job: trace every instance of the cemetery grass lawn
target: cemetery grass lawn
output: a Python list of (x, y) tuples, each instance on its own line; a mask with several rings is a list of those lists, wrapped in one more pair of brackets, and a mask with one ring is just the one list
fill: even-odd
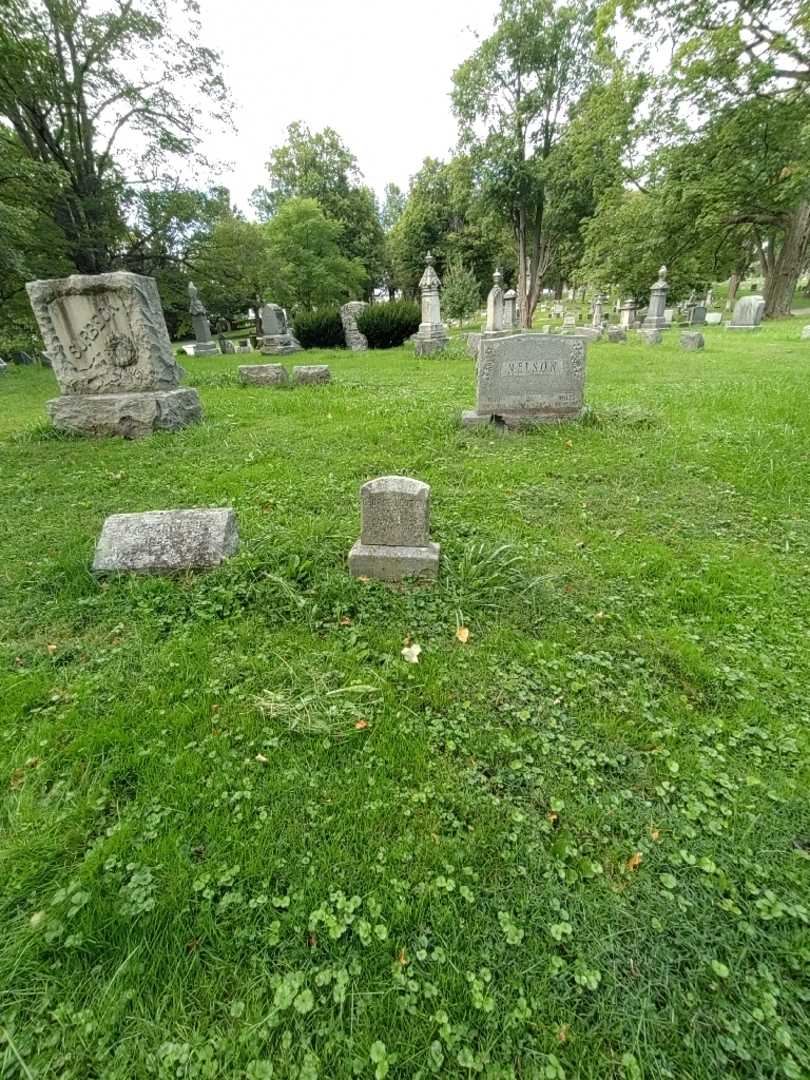
[[(280, 391), (236, 385), (239, 356), (184, 361), (207, 414), (200, 427), (135, 443), (57, 438), (42, 420), (55, 384), (49, 370), (13, 368), (0, 381), (0, 913), (0, 1076), (120, 1080), (151, 1077), (293, 1078), (396, 1077), (644, 1078), (805, 1077), (810, 1075), (808, 704), (810, 700), (810, 348), (794, 319), (749, 335), (708, 329), (706, 352), (607, 343), (589, 347), (586, 422), (516, 437), (459, 429), (457, 416), (475, 400), (470, 359), (416, 360), (408, 348), (378, 354), (308, 353), (333, 365), (333, 385)], [(103, 519), (115, 511), (233, 505), (243, 538), (240, 553), (214, 573), (95, 581), (88, 569)], [(358, 532), (358, 486), (385, 472), (417, 476), (433, 485), (433, 537), (443, 545), (438, 586), (400, 590), (348, 578), (344, 559)], [(422, 646), (418, 665), (401, 657), (406, 641)]]

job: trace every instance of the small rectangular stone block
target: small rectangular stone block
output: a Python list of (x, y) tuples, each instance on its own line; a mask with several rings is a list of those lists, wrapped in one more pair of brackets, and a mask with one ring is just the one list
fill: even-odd
[(46, 409), (56, 430), (94, 436), (121, 436), (127, 439), (143, 438), (157, 431), (175, 431), (202, 420), (202, 409), (197, 390), (190, 388), (182, 388), (174, 390), (92, 395), (86, 394), (64, 395), (46, 402)]
[(429, 538), (430, 486), (418, 480), (402, 476), (385, 476), (370, 481), (361, 487), (361, 541), (364, 546), (385, 545), (415, 547), (427, 543)]
[(331, 373), (328, 365), (299, 365), (293, 367), (292, 379), (293, 383), (297, 385), (330, 383), (331, 379)]
[(661, 343), (663, 339), (661, 331), (658, 329), (641, 329), (639, 332), (640, 337), (649, 345), (653, 345)]
[(267, 386), (289, 386), (289, 376), (285, 367), (281, 364), (259, 364), (255, 365), (243, 365), (238, 368), (238, 378), (244, 384)]
[(438, 544), (430, 542), (423, 546), (366, 545), (359, 539), (350, 551), (348, 560), (350, 573), (355, 577), (366, 577), (386, 581), (399, 581), (409, 578), (436, 579), (438, 575), (440, 548)]
[(153, 511), (112, 515), (105, 520), (95, 552), (92, 570), (97, 573), (132, 572), (159, 573), (215, 567), (237, 550), (239, 541), (236, 516), (232, 508)]

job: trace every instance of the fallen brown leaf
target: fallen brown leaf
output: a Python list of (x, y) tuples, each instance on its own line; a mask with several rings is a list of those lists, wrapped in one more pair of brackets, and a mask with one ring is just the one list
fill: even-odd
[(637, 851), (628, 859), (626, 865), (628, 870), (633, 871), (637, 869), (641, 863), (643, 858), (642, 853)]
[(354, 725), (356, 730), (366, 730), (369, 726), (368, 722), (364, 719), (359, 719)]
[(557, 1038), (560, 1043), (564, 1043), (567, 1042), (571, 1024), (565, 1024), (560, 1027), (557, 1033)]

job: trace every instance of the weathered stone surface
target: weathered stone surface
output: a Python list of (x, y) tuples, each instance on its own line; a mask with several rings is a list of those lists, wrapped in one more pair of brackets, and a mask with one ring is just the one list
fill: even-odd
[(241, 383), (246, 384), (264, 386), (289, 386), (289, 376), (286, 368), (280, 364), (258, 364), (256, 365), (246, 365), (238, 367), (238, 376)]
[(504, 294), (501, 286), (502, 274), (500, 270), (496, 270), (493, 276), (494, 284), (488, 295), (485, 333), (490, 334), (504, 333)]
[(386, 476), (370, 481), (361, 488), (361, 536), (349, 554), (349, 569), (353, 576), (365, 576), (388, 581), (397, 581), (408, 577), (437, 578), (440, 548), (429, 540), (430, 486), (420, 481), (403, 476)]
[(565, 336), (574, 336), (589, 342), (599, 341), (602, 337), (602, 330), (591, 327), (575, 327), (572, 332)]
[(704, 348), (705, 342), (702, 333), (698, 332), (687, 332), (680, 335), (680, 344), (682, 348), (691, 351), (699, 350)]
[(659, 329), (641, 329), (638, 334), (646, 344), (651, 345), (661, 344), (663, 337)]
[(667, 267), (662, 265), (659, 271), (659, 277), (656, 283), (651, 287), (649, 306), (641, 328), (647, 330), (661, 329), (669, 325), (665, 316), (667, 294), (669, 285), (666, 279), (667, 273)]
[(472, 358), (477, 359), (482, 335), (479, 333), (469, 333), (466, 338), (467, 346), (467, 351)]
[(368, 347), (368, 340), (357, 328), (357, 318), (367, 305), (361, 301), (352, 301), (342, 306), (340, 312), (346, 343), (346, 347), (352, 351), (366, 351)]
[(53, 370), (63, 394), (96, 394), (151, 390), (171, 390), (179, 385), (182, 373), (173, 355), (154, 279), (130, 273), (117, 272), (100, 275), (74, 275), (67, 278), (29, 282), (26, 287)]
[(609, 327), (606, 332), (607, 340), (612, 343), (621, 343), (627, 341), (627, 330), (622, 326), (617, 327)]
[(517, 306), (517, 294), (515, 290), (511, 289), (505, 292), (504, 297), (504, 328), (508, 330), (513, 330), (518, 329)]
[(331, 380), (331, 373), (328, 365), (302, 365), (293, 367), (292, 378), (293, 384), (300, 385), (329, 383)]
[(434, 268), (434, 258), (429, 251), (426, 257), (426, 267), (419, 284), (421, 292), (422, 310), (422, 319), (418, 331), (412, 338), (417, 356), (430, 356), (442, 351), (450, 340), (447, 328), (441, 321), (439, 290), (441, 282)]
[(627, 329), (631, 328), (636, 320), (637, 306), (635, 300), (627, 300), (621, 305), (619, 310), (620, 318), (620, 324), (623, 328)]
[(687, 309), (687, 321), (690, 326), (701, 326), (706, 324), (707, 320), (707, 311), (705, 305), (696, 303)]
[(810, 324), (803, 327), (801, 334), (801, 340), (810, 340)]
[(97, 573), (131, 572), (158, 573), (215, 567), (237, 550), (239, 540), (235, 512), (229, 508), (155, 511), (112, 515), (105, 520), (95, 552), (92, 570)]
[(580, 417), (582, 411), (586, 358), (586, 341), (580, 337), (552, 336), (524, 332), (506, 337), (482, 340), (477, 368), (477, 402), (475, 412), (463, 414), (462, 423), (471, 424), (495, 420), (509, 427), (519, 427), (528, 422), (546, 422)]
[(739, 299), (734, 308), (731, 322), (727, 324), (727, 330), (733, 330), (751, 331), (759, 328), (765, 308), (765, 300), (762, 296), (751, 295)]
[(717, 325), (721, 324), (722, 320), (722, 312), (707, 312), (705, 319), (707, 325)]
[(188, 286), (190, 301), (190, 310), (193, 331), (195, 336), (195, 342), (191, 347), (191, 355), (214, 355), (219, 354), (219, 347), (212, 339), (210, 325), (207, 312), (193, 283), (190, 282)]
[(286, 313), (280, 305), (272, 303), (262, 305), (260, 312), (263, 335), (261, 339), (261, 354), (266, 355), (290, 355), (302, 351), (302, 347), (289, 328)]
[(128, 439), (138, 439), (159, 431), (175, 431), (202, 420), (202, 408), (197, 391), (189, 387), (168, 391), (148, 391), (131, 393), (90, 395), (85, 394), (67, 395), (46, 402), (46, 408), (56, 429), (62, 431), (95, 436), (118, 435)]

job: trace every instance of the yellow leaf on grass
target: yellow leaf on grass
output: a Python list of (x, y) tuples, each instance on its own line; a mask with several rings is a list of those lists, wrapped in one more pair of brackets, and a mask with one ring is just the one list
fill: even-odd
[(470, 634), (469, 628), (465, 626), (458, 626), (455, 636), (460, 643), (465, 644), (468, 642)]
[(633, 871), (637, 869), (641, 863), (643, 858), (642, 853), (637, 851), (628, 859), (626, 865), (628, 870)]
[(658, 842), (661, 834), (659, 829), (653, 829), (650, 834), (653, 841)]

